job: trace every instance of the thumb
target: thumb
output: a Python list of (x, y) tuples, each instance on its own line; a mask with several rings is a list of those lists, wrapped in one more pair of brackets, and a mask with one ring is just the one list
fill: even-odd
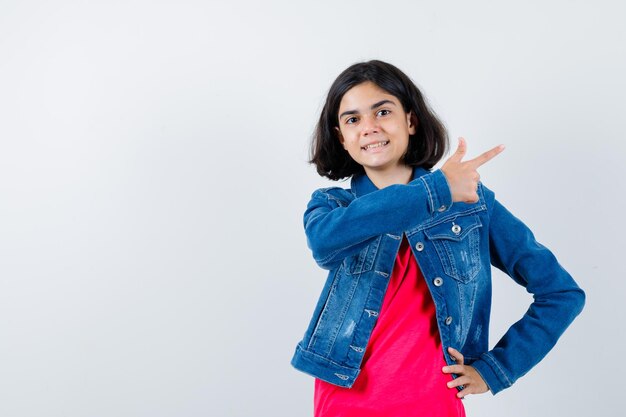
[(466, 148), (467, 148), (465, 139), (463, 137), (459, 137), (458, 140), (458, 146), (456, 151), (455, 152), (449, 159), (455, 162), (461, 162), (466, 153)]

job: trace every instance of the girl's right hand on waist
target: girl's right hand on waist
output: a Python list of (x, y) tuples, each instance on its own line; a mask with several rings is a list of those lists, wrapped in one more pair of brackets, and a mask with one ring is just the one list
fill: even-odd
[(503, 144), (499, 145), (473, 159), (466, 161), (461, 161), (466, 153), (467, 146), (464, 138), (460, 137), (457, 149), (454, 154), (447, 159), (441, 169), (445, 176), (449, 186), (453, 202), (475, 203), (479, 200), (477, 192), (478, 183), (480, 179), (480, 176), (476, 169), (492, 159), (505, 149)]

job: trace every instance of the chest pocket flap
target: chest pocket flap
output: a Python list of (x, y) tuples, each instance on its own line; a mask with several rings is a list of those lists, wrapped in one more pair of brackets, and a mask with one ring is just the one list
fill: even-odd
[(445, 273), (454, 278), (464, 283), (469, 283), (477, 274), (481, 267), (480, 244), (480, 228), (482, 224), (478, 215), (472, 214), (456, 217), (436, 225), (424, 230), (425, 235), (431, 240), (436, 250)]
[(347, 274), (353, 275), (362, 273), (371, 270), (373, 266), (381, 239), (380, 235), (366, 246), (357, 254), (349, 257), (344, 260), (344, 266)]
[(455, 241), (461, 241), (473, 230), (482, 226), (480, 219), (477, 215), (467, 215), (465, 216), (460, 216), (448, 221), (436, 225), (424, 230), (424, 232), (429, 239), (445, 239)]

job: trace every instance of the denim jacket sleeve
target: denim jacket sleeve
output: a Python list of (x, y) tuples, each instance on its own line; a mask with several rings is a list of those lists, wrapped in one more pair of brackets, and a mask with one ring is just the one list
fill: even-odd
[(472, 365), (481, 375), (494, 395), (498, 392), (510, 386), (540, 361), (556, 343), (558, 339), (583, 308), (585, 301), (585, 293), (576, 283), (569, 273), (561, 266), (551, 251), (537, 241), (529, 228), (494, 198), (493, 193), (485, 188), (492, 201), (491, 206), (489, 233), (491, 264), (504, 272), (533, 295), (533, 301), (527, 311), (520, 320), (513, 324), (498, 342), (493, 349), (482, 354)]
[(403, 230), (422, 223), (432, 216), (432, 212), (448, 210), (452, 204), (452, 199), (447, 181), (441, 169), (415, 179), (406, 185), (391, 185), (356, 198), (351, 201), (345, 206), (324, 189), (316, 190), (312, 195), (304, 214), (304, 226), (308, 245), (312, 252), (314, 259), (321, 268), (331, 269), (349, 255), (356, 253), (370, 242), (370, 240), (382, 234)]

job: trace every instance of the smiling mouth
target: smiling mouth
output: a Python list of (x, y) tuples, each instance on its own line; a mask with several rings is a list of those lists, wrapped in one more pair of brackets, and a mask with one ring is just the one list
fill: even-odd
[(375, 148), (377, 148), (385, 146), (389, 143), (388, 139), (387, 141), (383, 141), (371, 144), (361, 148), (363, 150), (367, 150)]

